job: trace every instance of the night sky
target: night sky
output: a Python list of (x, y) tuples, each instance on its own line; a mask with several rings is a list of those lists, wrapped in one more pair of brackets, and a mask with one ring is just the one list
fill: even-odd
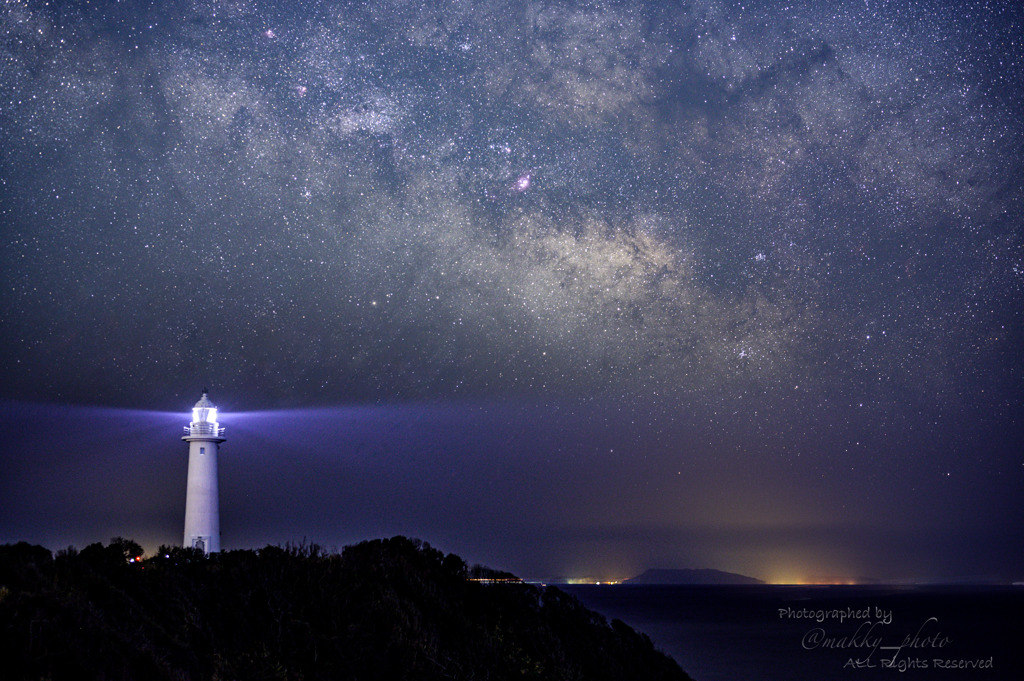
[(126, 535), (147, 547), (181, 543), (190, 409), (206, 386), (228, 432), (220, 460), (223, 546), (229, 549), (305, 540), (336, 548), (367, 538), (404, 534), (524, 577), (627, 577), (649, 567), (715, 567), (771, 580), (1024, 578), (1024, 13), (1011, 2), (350, 2), (53, 2), (9, 0), (0, 14), (0, 542), (26, 540), (56, 549)]

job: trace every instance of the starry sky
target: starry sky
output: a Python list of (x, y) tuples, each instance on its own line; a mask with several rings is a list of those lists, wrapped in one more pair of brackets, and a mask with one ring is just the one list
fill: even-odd
[(715, 567), (771, 580), (1024, 578), (1024, 13), (1011, 2), (759, 2), (278, 1), (57, 2), (6, 0), (0, 14), (0, 541), (28, 540), (54, 549), (128, 535), (148, 548), (181, 542), (187, 451), (179, 436), (205, 386), (228, 432), (220, 458), (223, 544), (226, 550), (306, 539), (334, 548), (366, 538), (404, 534), (525, 577), (626, 577), (648, 567)]

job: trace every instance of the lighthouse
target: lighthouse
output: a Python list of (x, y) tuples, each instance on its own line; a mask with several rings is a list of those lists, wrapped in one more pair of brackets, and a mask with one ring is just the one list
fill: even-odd
[(225, 441), (224, 428), (220, 428), (217, 419), (217, 408), (208, 398), (207, 391), (204, 387), (201, 399), (193, 406), (191, 423), (184, 430), (183, 440), (189, 443), (189, 459), (183, 547), (200, 548), (204, 553), (219, 552), (220, 546), (219, 507), (217, 457), (219, 444)]

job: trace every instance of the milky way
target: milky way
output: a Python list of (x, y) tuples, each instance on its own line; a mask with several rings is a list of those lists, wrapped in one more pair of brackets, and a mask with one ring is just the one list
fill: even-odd
[[(6, 400), (109, 407), (187, 409), (202, 383), (240, 409), (418, 403), (567, 405), (576, 422), (619, 420), (643, 433), (628, 447), (636, 475), (617, 510), (641, 527), (673, 527), (681, 514), (665, 481), (690, 462), (718, 458), (725, 471), (764, 482), (713, 481), (741, 487), (701, 507), (744, 527), (768, 507), (871, 525), (895, 511), (942, 507), (953, 486), (971, 491), (936, 524), (913, 517), (904, 531), (927, 525), (931, 536), (958, 517), (971, 529), (1021, 505), (1024, 270), (1021, 215), (1024, 142), (1022, 14), (1009, 3), (877, 2), (818, 3), (216, 2), (6, 4), (0, 12), (0, 371)], [(1000, 569), (1024, 564), (1018, 552), (993, 559)]]

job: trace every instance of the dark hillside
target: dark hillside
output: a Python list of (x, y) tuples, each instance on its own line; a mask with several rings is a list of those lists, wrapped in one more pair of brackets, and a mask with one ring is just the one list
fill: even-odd
[(248, 680), (267, 679), (689, 679), (672, 660), (654, 649), (650, 641), (617, 620), (610, 624), (558, 589), (511, 583), (483, 584), (469, 580), (465, 562), (417, 541), (399, 537), (348, 546), (340, 556), (309, 546), (225, 552), (208, 558), (189, 549), (163, 549), (157, 557), (129, 563), (142, 550), (126, 539), (57, 553), (23, 543), (0, 547), (0, 651), (5, 679), (231, 679)]

